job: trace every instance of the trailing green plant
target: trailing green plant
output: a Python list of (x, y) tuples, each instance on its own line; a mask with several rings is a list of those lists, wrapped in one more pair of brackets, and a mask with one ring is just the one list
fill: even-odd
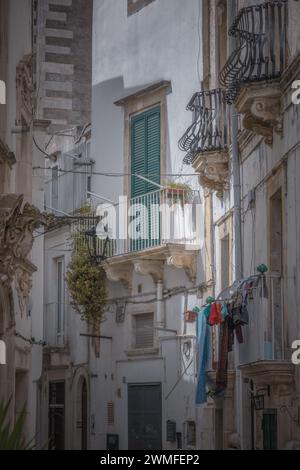
[(34, 447), (33, 440), (28, 442), (24, 437), (24, 428), (26, 417), (26, 406), (24, 406), (21, 412), (17, 418), (13, 426), (11, 424), (9, 421), (9, 409), (11, 405), (11, 398), (6, 402), (3, 400), (0, 401), (0, 450), (32, 450)]
[(83, 238), (76, 234), (73, 239), (74, 247), (72, 258), (67, 271), (66, 278), (74, 309), (80, 314), (82, 319), (86, 321), (93, 329), (98, 329), (103, 317), (106, 305), (107, 295), (106, 288), (105, 273), (102, 267), (92, 260), (87, 245), (83, 242)]
[(170, 190), (170, 196), (175, 199), (178, 198), (182, 197), (182, 199), (186, 202), (187, 202), (193, 199), (193, 190), (189, 184), (171, 181), (166, 181), (162, 184), (166, 187), (166, 191)]

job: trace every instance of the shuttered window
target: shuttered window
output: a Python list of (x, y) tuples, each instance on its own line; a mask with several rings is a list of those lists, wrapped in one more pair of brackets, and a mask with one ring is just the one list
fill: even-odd
[[(160, 184), (161, 129), (160, 107), (155, 107), (145, 112), (133, 117), (131, 121), (131, 173), (145, 176), (150, 180)], [(132, 175), (131, 188), (131, 197), (134, 198), (155, 190), (158, 188), (154, 185)]]
[(135, 316), (135, 348), (138, 349), (153, 348), (154, 344), (154, 319), (153, 312), (149, 314), (141, 314)]
[[(131, 121), (131, 171), (132, 175), (131, 184), (131, 196), (134, 201), (133, 208), (136, 204), (136, 216), (137, 220), (135, 232), (140, 236), (131, 242), (131, 251), (139, 251), (151, 247), (160, 245), (160, 232), (159, 209), (160, 198), (158, 186), (152, 183), (160, 184), (161, 136), (161, 126), (160, 107), (156, 107), (133, 117)], [(146, 177), (150, 182), (142, 180), (134, 175), (140, 175)], [(142, 210), (145, 206), (146, 210), (143, 217)], [(140, 217), (141, 223), (138, 222)]]

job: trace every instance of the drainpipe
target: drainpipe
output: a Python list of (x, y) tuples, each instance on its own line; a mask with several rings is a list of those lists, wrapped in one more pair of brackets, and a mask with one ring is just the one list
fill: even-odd
[[(232, 128), (231, 132), (232, 150), (233, 191), (233, 197), (234, 209), (233, 213), (234, 239), (234, 279), (236, 280), (243, 277), (242, 246), (241, 208), (241, 186), (240, 163), (240, 159), (238, 143), (238, 113), (233, 105), (231, 108), (231, 118)], [(236, 407), (237, 411), (236, 416), (236, 427), (240, 436), (241, 449), (244, 449), (243, 425), (243, 378), (238, 366), (240, 362), (239, 357), (239, 348), (236, 344), (234, 353), (235, 357), (235, 366), (236, 378), (235, 382), (236, 394)], [(230, 27), (237, 15), (237, 0), (232, 0), (227, 3), (229, 7), (229, 19)], [(235, 37), (231, 37), (230, 46), (230, 52), (234, 51), (236, 46), (236, 41)]]
[[(237, 280), (243, 277), (242, 247), (241, 209), (241, 187), (240, 164), (240, 159), (238, 143), (238, 115), (234, 106), (232, 106), (231, 111), (232, 129), (231, 133), (232, 147), (232, 159), (233, 181), (233, 191), (234, 213), (234, 236), (235, 248), (234, 252), (235, 258), (234, 278)], [(236, 0), (231, 0), (230, 3), (231, 9), (229, 19), (231, 25), (236, 16), (237, 10), (236, 11), (237, 4)], [(230, 50), (233, 51), (236, 45), (236, 39), (231, 36)]]
[(163, 281), (161, 280), (157, 282), (157, 323), (158, 327), (166, 328), (165, 307), (163, 295)]

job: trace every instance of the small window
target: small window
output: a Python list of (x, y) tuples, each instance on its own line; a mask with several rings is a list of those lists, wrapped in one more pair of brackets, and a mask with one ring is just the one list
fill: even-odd
[(128, 16), (138, 12), (139, 11), (143, 8), (147, 6), (155, 0), (128, 0)]
[(227, 288), (230, 284), (230, 273), (231, 269), (230, 262), (230, 239), (229, 235), (228, 235), (221, 239), (221, 289), (222, 291)]
[(56, 209), (58, 209), (58, 166), (56, 166), (52, 168), (52, 175), (51, 194), (51, 208)]
[(187, 421), (186, 424), (186, 444), (189, 446), (196, 446), (196, 423), (193, 421)]
[(134, 320), (135, 322), (135, 349), (145, 349), (154, 347), (154, 317), (153, 312), (149, 314), (144, 314), (136, 315)]

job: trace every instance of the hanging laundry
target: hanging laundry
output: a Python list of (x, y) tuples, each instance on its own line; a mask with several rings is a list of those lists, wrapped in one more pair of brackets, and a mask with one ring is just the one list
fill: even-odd
[(200, 313), (198, 317), (197, 330), (198, 345), (197, 349), (198, 355), (198, 374), (197, 379), (196, 400), (196, 404), (200, 405), (206, 403), (207, 399), (206, 388), (206, 376), (207, 366), (209, 362), (210, 352), (210, 328), (207, 322), (206, 316)]
[(208, 322), (210, 326), (212, 326), (220, 324), (223, 320), (222, 313), (221, 304), (219, 303), (213, 303), (211, 306), (210, 317), (209, 315)]
[(221, 308), (221, 312), (223, 321), (227, 318), (229, 314), (227, 304), (225, 303), (223, 303)]
[(211, 304), (210, 304), (206, 306), (205, 306), (203, 310), (202, 311), (203, 315), (208, 319), (210, 317), (211, 311)]
[(220, 345), (219, 350), (219, 358), (216, 376), (216, 388), (218, 392), (226, 389), (227, 385), (228, 373), (228, 356), (230, 341), (229, 323), (226, 319), (220, 327), (220, 331), (219, 342)]

